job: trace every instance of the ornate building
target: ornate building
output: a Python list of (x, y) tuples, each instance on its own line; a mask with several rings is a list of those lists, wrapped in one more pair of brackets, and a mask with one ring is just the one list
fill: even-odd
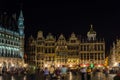
[(67, 63), (67, 59), (68, 51), (67, 42), (64, 36), (62, 35), (64, 34), (61, 34), (58, 39), (56, 43), (56, 47), (55, 51), (56, 55), (56, 61), (57, 65), (62, 65)]
[(25, 54), (29, 53), (29, 55), (27, 55), (27, 61), (25, 58), (25, 62), (31, 64), (32, 65), (36, 65), (36, 60), (35, 62), (36, 58), (36, 54), (35, 56), (36, 50), (36, 42), (32, 36), (29, 38), (28, 45), (26, 45), (30, 47), (27, 47), (26, 51), (28, 52)]
[(70, 37), (68, 42), (67, 43), (68, 51), (67, 64), (68, 65), (71, 67), (73, 67), (77, 65), (79, 65), (79, 52), (80, 46), (80, 42), (76, 36), (74, 32), (73, 32)]
[(105, 57), (105, 41), (100, 39), (99, 41), (96, 37), (96, 35), (97, 35), (95, 31), (93, 29), (92, 24), (90, 30), (87, 34), (87, 39), (83, 39), (80, 44), (80, 49), (79, 53), (80, 57), (80, 62), (81, 66), (87, 66), (91, 64), (93, 64), (97, 66), (99, 66), (99, 67), (104, 65)]
[[(35, 39), (32, 37), (29, 38), (27, 45), (27, 50), (25, 51), (29, 52), (27, 54), (28, 57), (27, 60), (28, 64), (35, 65), (39, 67), (43, 67), (53, 65), (57, 66), (66, 65), (71, 67), (74, 66), (79, 65), (83, 66), (87, 66), (91, 64), (94, 64), (96, 66), (103, 66), (105, 58), (105, 41), (100, 39), (99, 41), (96, 37), (96, 33), (93, 29), (92, 24), (90, 30), (87, 34), (87, 39), (82, 40), (77, 37), (74, 32), (73, 32), (68, 40), (67, 41), (63, 34), (60, 34), (60, 35), (57, 40), (50, 32), (46, 37), (46, 39), (43, 35), (43, 32), (41, 31), (39, 31), (36, 39)], [(34, 63), (31, 63), (32, 62)]]
[(23, 14), (21, 9), (20, 14), (17, 22), (16, 18), (16, 14), (15, 14), (11, 16), (9, 16), (6, 12), (3, 14), (1, 14), (0, 25), (0, 66), (5, 66), (9, 68), (11, 66), (19, 66), (23, 65), (24, 61), (23, 57), (24, 55), (24, 19)]
[(113, 45), (111, 49), (110, 50), (109, 62), (109, 66), (112, 67), (116, 67), (120, 66), (120, 39), (117, 39), (114, 43), (113, 41)]

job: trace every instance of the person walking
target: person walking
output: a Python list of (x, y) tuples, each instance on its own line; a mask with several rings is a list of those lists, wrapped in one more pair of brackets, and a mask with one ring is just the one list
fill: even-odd
[(54, 77), (55, 73), (55, 67), (51, 65), (50, 69), (49, 67), (50, 76), (50, 80), (52, 80), (55, 76)]
[(84, 68), (81, 68), (80, 72), (81, 70), (81, 80), (86, 80), (86, 68), (82, 67)]
[(61, 73), (60, 67), (57, 67), (55, 71), (56, 77), (58, 79), (60, 79)]
[(65, 80), (65, 79), (67, 75), (67, 66), (66, 68), (64, 64), (61, 69), (61, 78), (64, 80)]
[(108, 79), (109, 77), (109, 69), (107, 68), (106, 67), (103, 71), (105, 75), (106, 79), (106, 80), (110, 80)]
[(87, 80), (91, 80), (91, 68), (89, 66), (87, 69)]
[(92, 78), (92, 80), (106, 80), (105, 74), (104, 74), (102, 69), (98, 69), (96, 73)]
[(48, 80), (49, 75), (49, 71), (47, 67), (45, 67), (44, 72), (44, 80)]

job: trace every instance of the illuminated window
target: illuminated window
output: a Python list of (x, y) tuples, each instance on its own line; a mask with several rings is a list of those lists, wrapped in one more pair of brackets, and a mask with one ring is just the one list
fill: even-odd
[(6, 45), (7, 44), (7, 40), (5, 40)]
[(11, 42), (11, 45), (13, 45), (13, 42)]
[(100, 45), (98, 45), (98, 52), (100, 49)]
[(101, 53), (101, 58), (103, 61), (104, 57), (104, 53)]
[(19, 40), (19, 38), (16, 39)]
[(97, 53), (93, 54), (95, 55), (95, 59), (97, 59)]
[(101, 55), (100, 54), (102, 53), (98, 53), (98, 60), (100, 60)]
[(2, 38), (2, 43), (4, 43), (4, 40)]
[(81, 51), (83, 51), (83, 45), (81, 45)]
[(93, 55), (94, 57), (93, 53), (90, 53), (90, 58), (93, 59)]
[(6, 35), (6, 38), (8, 38), (8, 35)]
[(101, 50), (103, 50), (103, 45), (101, 45)]
[(4, 37), (4, 34), (1, 35)]
[(86, 45), (84, 45), (84, 51), (86, 51)]
[(95, 52), (97, 49), (97, 45), (95, 43), (94, 48)]
[(77, 41), (75, 40), (71, 40), (71, 43), (75, 43)]

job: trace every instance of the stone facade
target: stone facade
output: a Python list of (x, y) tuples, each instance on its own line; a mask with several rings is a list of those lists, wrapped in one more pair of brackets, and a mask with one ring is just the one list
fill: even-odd
[(1, 13), (0, 26), (0, 65), (3, 66), (8, 66), (6, 67), (15, 66), (20, 66), (21, 64), (21, 67), (24, 62), (24, 20), (22, 12), (22, 11), (21, 9), (20, 14), (17, 22), (16, 18), (16, 14), (14, 14), (11, 16), (9, 16), (6, 12), (2, 14)]
[[(52, 65), (59, 66), (63, 65), (70, 66), (70, 67), (73, 66), (73, 67), (77, 65), (83, 66), (87, 66), (91, 64), (91, 63), (97, 66), (102, 66), (104, 65), (105, 55), (105, 43), (104, 39), (99, 39), (99, 41), (96, 37), (97, 34), (96, 33), (93, 29), (92, 24), (91, 27), (88, 33), (87, 34), (87, 38), (81, 38), (79, 39), (74, 32), (71, 34), (70, 38), (66, 40), (66, 39), (63, 34), (60, 34), (60, 35), (57, 40), (50, 32), (46, 37), (46, 39), (43, 35), (43, 32), (41, 31), (39, 31), (36, 39), (35, 39), (31, 36), (28, 40), (27, 46), (26, 49), (28, 58), (27, 59), (27, 63), (30, 64), (35, 65), (39, 67), (43, 67)], [(31, 63), (32, 62), (34, 63)]]

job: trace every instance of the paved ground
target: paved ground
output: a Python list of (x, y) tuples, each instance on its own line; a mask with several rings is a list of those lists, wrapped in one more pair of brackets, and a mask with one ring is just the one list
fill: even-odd
[[(30, 80), (30, 79), (33, 80), (44, 80), (43, 75), (39, 74), (41, 75), (36, 75), (36, 79), (32, 79), (31, 75), (30, 77), (29, 75), (29, 79), (26, 77), (28, 76), (20, 76), (22, 75), (18, 76), (14, 76), (16, 75), (12, 76), (8, 75), (2, 76), (0, 76), (0, 80)], [(100, 73), (95, 74), (97, 75), (92, 76), (92, 79), (90, 80), (113, 80), (113, 77), (116, 75), (111, 74), (110, 73), (108, 78), (104, 78), (105, 75), (101, 75)], [(80, 74), (74, 75), (76, 74), (72, 74), (71, 71), (64, 80), (81, 80), (81, 78)], [(53, 79), (56, 80), (61, 80), (59, 79)], [(49, 78), (48, 80), (50, 80)]]

